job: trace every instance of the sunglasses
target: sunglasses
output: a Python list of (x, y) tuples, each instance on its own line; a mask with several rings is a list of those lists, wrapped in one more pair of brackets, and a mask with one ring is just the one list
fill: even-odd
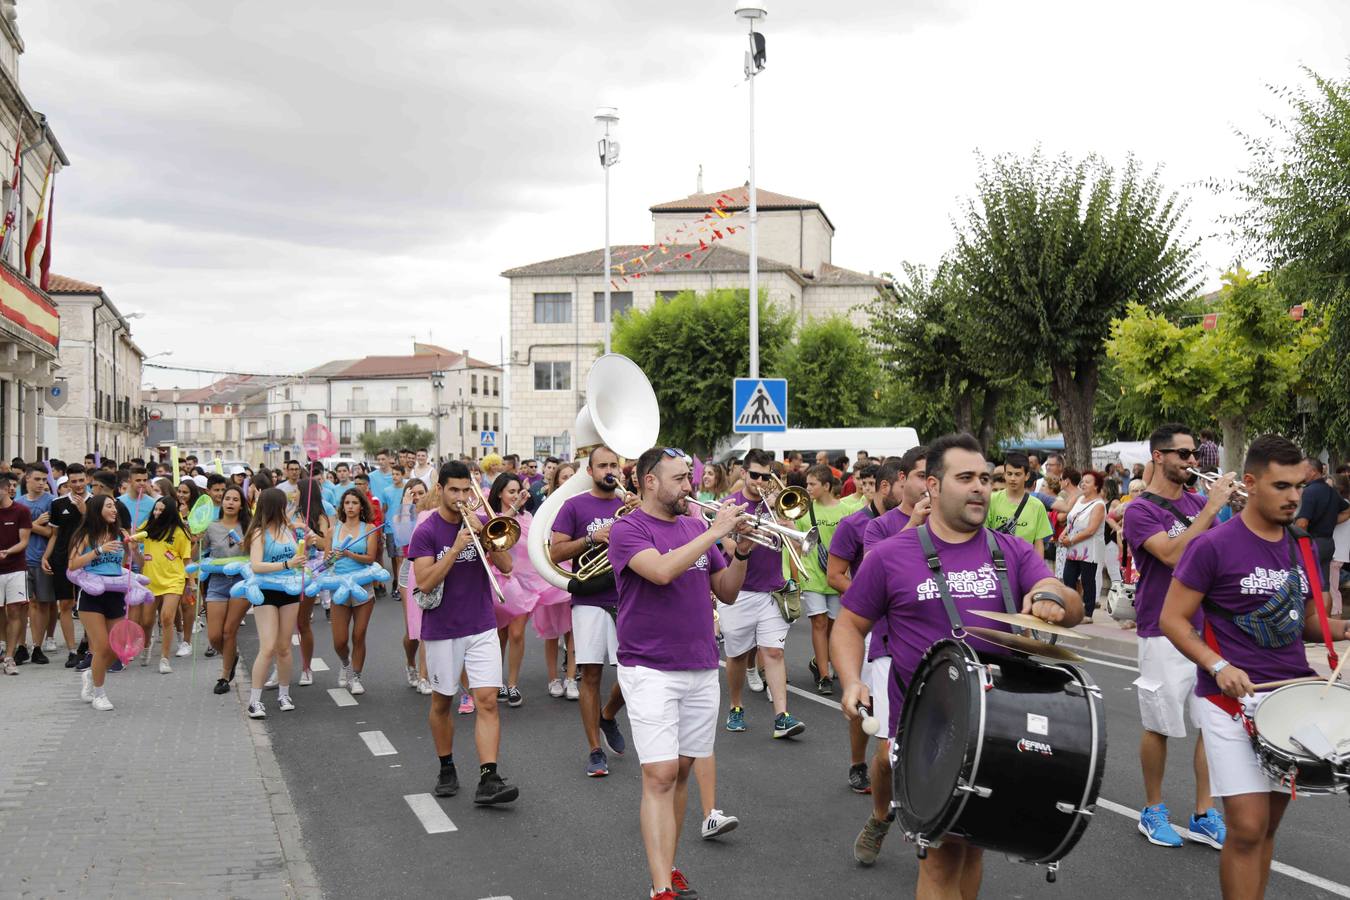
[(770, 480), (773, 474), (766, 472), (759, 472), (747, 471), (746, 476), (753, 480)]
[(1158, 452), (1165, 453), (1174, 453), (1178, 455), (1179, 459), (1183, 460), (1194, 459), (1196, 455), (1196, 450), (1187, 448), (1160, 448)]
[(688, 456), (681, 448), (665, 447), (662, 452), (666, 456), (673, 459), (684, 459), (688, 462), (689, 458)]

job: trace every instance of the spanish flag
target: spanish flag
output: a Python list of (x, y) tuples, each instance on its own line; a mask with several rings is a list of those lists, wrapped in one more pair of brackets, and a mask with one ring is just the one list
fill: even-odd
[(48, 188), (52, 171), (52, 163), (49, 161), (44, 178), (39, 205), (33, 226), (28, 237), (24, 254), (25, 276), (31, 280), (33, 272), (35, 252), (45, 230), (46, 205)]

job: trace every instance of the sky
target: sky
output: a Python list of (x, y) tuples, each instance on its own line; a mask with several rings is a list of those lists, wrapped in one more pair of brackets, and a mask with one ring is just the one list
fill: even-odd
[[(723, 0), (469, 3), (422, 0), (287, 2), (270, 0), (20, 0), (21, 87), (48, 119), (73, 164), (57, 178), (52, 270), (101, 285), (123, 312), (139, 312), (132, 337), (157, 363), (229, 371), (293, 373), (330, 359), (411, 352), (413, 338), (497, 361), (508, 338), (508, 268), (603, 246), (603, 174), (595, 155), (597, 105), (617, 106), (622, 160), (612, 171), (612, 242), (644, 242), (652, 235), (650, 205), (692, 194), (701, 164), (707, 191), (741, 184), (748, 175), (748, 94), (741, 70), (746, 28)], [(1300, 66), (1343, 77), (1350, 6), (1330, 0), (1151, 0), (1090, 4), (1052, 0), (856, 0), (846, 3), (768, 0), (766, 71), (756, 79), (756, 174), (759, 187), (820, 202), (835, 225), (834, 263), (862, 271), (898, 271), (903, 262), (934, 264), (952, 244), (952, 221), (976, 183), (978, 153), (1098, 154), (1118, 165), (1131, 153), (1189, 201), (1190, 234), (1201, 240), (1201, 280), (1211, 286), (1239, 254), (1219, 218), (1234, 204), (1201, 184), (1237, 176), (1247, 158), (1238, 132), (1266, 134), (1266, 117), (1288, 109), (1269, 88), (1307, 83)], [(192, 387), (210, 382), (211, 374), (147, 370), (147, 384)]]

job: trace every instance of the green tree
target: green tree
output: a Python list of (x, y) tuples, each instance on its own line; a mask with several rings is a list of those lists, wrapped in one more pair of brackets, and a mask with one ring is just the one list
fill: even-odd
[(1195, 243), (1182, 240), (1184, 207), (1175, 194), (1165, 195), (1156, 173), (1145, 175), (1131, 156), (1119, 174), (1094, 155), (1076, 162), (1064, 157), (1049, 161), (1038, 153), (1028, 158), (1001, 156), (982, 164), (976, 196), (967, 204), (952, 261), (965, 293), (966, 315), (981, 355), (1011, 362), (1029, 383), (1048, 377), (1048, 387), (1064, 437), (1068, 461), (1078, 467), (1090, 463), (1094, 404), (1100, 380), (1104, 344), (1114, 320), (1124, 315), (1130, 302), (1158, 312), (1192, 293)]
[(882, 375), (873, 348), (869, 346), (862, 333), (845, 317), (837, 316), (809, 322), (801, 327), (795, 340), (785, 347), (775, 372), (788, 379), (790, 393), (789, 404), (789, 423), (791, 427), (856, 427), (880, 424), (903, 424), (889, 420), (889, 412), (876, 401)]
[(1288, 303), (1267, 275), (1252, 277), (1241, 269), (1224, 275), (1224, 286), (1212, 311), (1217, 314), (1213, 328), (1207, 330), (1201, 322), (1184, 327), (1133, 303), (1126, 316), (1115, 324), (1105, 349), (1124, 392), (1120, 405), (1122, 412), (1140, 424), (1172, 419), (1190, 422), (1217, 422), (1223, 431), (1224, 470), (1238, 471), (1245, 451), (1249, 426), (1271, 415), (1284, 416), (1289, 397), (1303, 382), (1303, 363), (1320, 345), (1323, 332), (1317, 325), (1291, 319)]
[[(653, 385), (661, 410), (661, 441), (701, 454), (711, 451), (718, 440), (731, 432), (733, 419), (731, 390), (733, 378), (748, 375), (748, 290), (719, 289), (703, 294), (688, 292), (644, 310), (635, 309), (615, 321), (611, 337), (613, 350), (627, 356), (640, 366)], [(793, 325), (790, 314), (767, 302), (762, 293), (759, 302), (759, 343), (761, 372), (772, 372), (778, 369), (781, 353), (791, 337)]]
[(1292, 115), (1284, 119), (1270, 118), (1276, 133), (1270, 138), (1243, 137), (1251, 157), (1236, 190), (1247, 206), (1232, 222), (1250, 252), (1271, 262), (1286, 296), (1316, 300), (1327, 333), (1324, 341), (1303, 363), (1308, 392), (1317, 402), (1309, 417), (1307, 441), (1343, 457), (1350, 454), (1350, 309), (1350, 181), (1350, 76), (1332, 80), (1305, 69), (1312, 88), (1275, 90), (1276, 95), (1288, 101)]
[(416, 449), (433, 446), (434, 436), (432, 432), (415, 424), (407, 423), (397, 428), (378, 432), (368, 432), (360, 434), (360, 443), (366, 455), (372, 458), (380, 449), (392, 449), (409, 448)]

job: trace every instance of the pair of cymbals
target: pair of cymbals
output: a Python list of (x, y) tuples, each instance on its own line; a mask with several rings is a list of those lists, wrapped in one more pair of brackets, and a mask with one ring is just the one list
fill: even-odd
[[(1081, 656), (1066, 648), (1030, 637), (972, 625), (967, 631), (987, 641), (1016, 651), (1062, 661), (1077, 662), (1085, 661)], [(1084, 638), (1088, 637), (1065, 627), (1046, 622), (1034, 616), (1022, 614), (979, 610), (969, 610), (976, 615), (1033, 631), (1056, 635)]]

